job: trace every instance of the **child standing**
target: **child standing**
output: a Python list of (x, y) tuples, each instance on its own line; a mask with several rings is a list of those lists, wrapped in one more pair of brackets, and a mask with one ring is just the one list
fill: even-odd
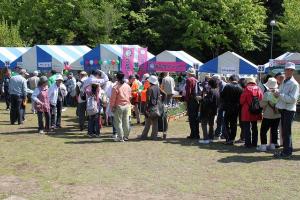
[(92, 84), (86, 88), (87, 101), (87, 105), (88, 125), (88, 134), (86, 134), (90, 137), (100, 137), (100, 109), (101, 111), (100, 102), (100, 85), (98, 84)]
[[(45, 130), (47, 132), (49, 131), (50, 121), (50, 106), (48, 94), (48, 80), (46, 76), (42, 76), (39, 81), (38, 86), (34, 91), (31, 98), (34, 103), (35, 107), (36, 112), (37, 110), (38, 120), (38, 128), (39, 134), (43, 134)], [(43, 114), (45, 118), (45, 127), (44, 125), (43, 118)]]

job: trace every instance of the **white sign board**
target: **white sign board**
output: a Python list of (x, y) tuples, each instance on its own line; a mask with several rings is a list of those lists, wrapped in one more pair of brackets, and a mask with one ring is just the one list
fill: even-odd
[(234, 67), (230, 66), (221, 66), (221, 74), (238, 74), (239, 73), (236, 67), (232, 66)]
[(38, 65), (39, 68), (51, 68), (52, 67), (52, 63), (50, 62), (39, 62)]
[(258, 65), (258, 67), (257, 72), (260, 73), (265, 73), (265, 66), (263, 65)]

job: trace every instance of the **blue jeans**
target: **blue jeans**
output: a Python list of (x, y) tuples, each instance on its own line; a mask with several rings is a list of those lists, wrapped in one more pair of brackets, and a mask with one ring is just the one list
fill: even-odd
[(88, 121), (88, 134), (90, 135), (95, 134), (93, 135), (98, 135), (98, 136), (100, 135), (100, 131), (99, 120), (100, 115), (99, 113), (88, 117), (89, 118)]
[(292, 123), (294, 119), (295, 113), (294, 111), (282, 110), (281, 111), (281, 122), (282, 128), (283, 146), (283, 153), (287, 155), (292, 155), (292, 154), (293, 149), (292, 144)]
[(114, 116), (109, 117), (111, 118), (112, 127), (113, 133), (113, 135), (116, 135), (117, 133), (117, 131), (114, 124)]
[(224, 112), (223, 108), (220, 107), (218, 110), (217, 119), (216, 124), (217, 122), (217, 126), (215, 130), (215, 136), (217, 136), (217, 137), (222, 135), (225, 129), (224, 122)]

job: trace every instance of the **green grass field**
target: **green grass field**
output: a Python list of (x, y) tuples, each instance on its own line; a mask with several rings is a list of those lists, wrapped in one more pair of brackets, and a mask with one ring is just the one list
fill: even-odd
[(167, 141), (140, 141), (135, 139), (137, 135), (141, 133), (142, 126), (134, 126), (130, 135), (131, 141), (124, 143), (114, 143), (110, 137), (111, 128), (103, 128), (101, 139), (89, 139), (84, 136), (85, 132), (78, 132), (75, 115), (75, 109), (69, 108), (63, 115), (63, 128), (52, 135), (36, 135), (37, 119), (33, 114), (28, 114), (24, 125), (9, 125), (9, 113), (2, 109), (6, 107), (1, 102), (0, 109), (0, 199), (4, 199), (14, 195), (27, 199), (43, 200), (62, 199), (102, 199), (108, 200), (115, 199), (181, 199), (244, 199), (300, 199), (300, 137), (300, 122), (294, 122), (294, 156), (288, 160), (274, 160), (271, 153), (260, 153), (253, 150), (245, 149), (239, 145), (232, 147), (223, 145), (221, 141), (208, 145), (200, 145), (195, 141), (189, 141), (185, 139), (189, 132), (188, 124), (185, 117), (170, 124)]

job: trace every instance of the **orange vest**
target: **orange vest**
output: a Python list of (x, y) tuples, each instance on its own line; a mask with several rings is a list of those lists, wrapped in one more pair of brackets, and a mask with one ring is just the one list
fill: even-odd
[(141, 91), (141, 102), (146, 102), (147, 98), (147, 93), (146, 95), (147, 91), (147, 90), (150, 86), (150, 83), (147, 79), (144, 83), (144, 90)]

